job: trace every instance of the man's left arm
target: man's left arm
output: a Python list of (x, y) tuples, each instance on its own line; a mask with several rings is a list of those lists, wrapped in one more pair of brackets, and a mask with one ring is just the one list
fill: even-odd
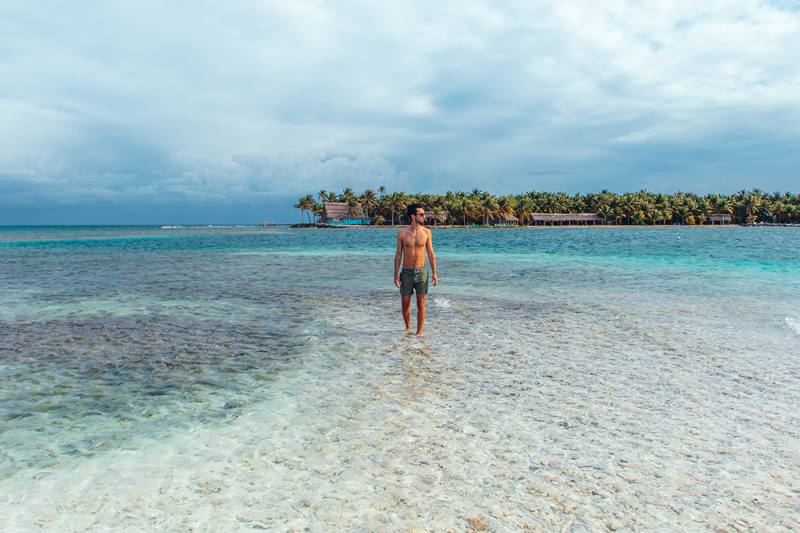
[(436, 261), (435, 256), (432, 245), (432, 232), (428, 231), (428, 237), (426, 247), (428, 257), (432, 270), (432, 277), (434, 286), (438, 285), (438, 277), (436, 267)]

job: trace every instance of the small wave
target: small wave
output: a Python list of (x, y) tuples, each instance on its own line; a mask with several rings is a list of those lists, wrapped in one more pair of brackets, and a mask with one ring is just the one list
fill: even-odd
[(795, 334), (800, 336), (800, 321), (792, 317), (786, 317), (785, 322), (787, 325)]
[(441, 308), (451, 308), (451, 303), (445, 298), (439, 297), (435, 297), (433, 300), (434, 305)]
[(162, 229), (170, 229), (181, 228), (184, 226), (176, 225), (164, 225), (166, 226), (161, 226)]

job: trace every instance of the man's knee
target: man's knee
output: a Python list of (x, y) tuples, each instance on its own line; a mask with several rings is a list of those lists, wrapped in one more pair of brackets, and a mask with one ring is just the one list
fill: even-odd
[(423, 309), (425, 306), (425, 295), (417, 295), (417, 301), (416, 301), (418, 310), (419, 309)]

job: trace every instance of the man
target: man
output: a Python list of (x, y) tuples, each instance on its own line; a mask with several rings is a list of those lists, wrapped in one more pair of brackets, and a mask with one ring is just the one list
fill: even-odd
[[(428, 291), (428, 274), (425, 264), (425, 250), (432, 269), (433, 286), (438, 285), (435, 257), (432, 246), (432, 238), (430, 230), (422, 226), (425, 218), (424, 209), (420, 204), (416, 203), (407, 207), (407, 212), (411, 220), (411, 225), (399, 231), (397, 237), (397, 249), (395, 257), (394, 274), (395, 284), (400, 290), (402, 306), (402, 314), (406, 327), (405, 332), (411, 331), (410, 310), (411, 295), (416, 291), (417, 313), (417, 327), (416, 336), (421, 337), (426, 314), (425, 305), (425, 298)], [(402, 271), (400, 269), (402, 257)]]

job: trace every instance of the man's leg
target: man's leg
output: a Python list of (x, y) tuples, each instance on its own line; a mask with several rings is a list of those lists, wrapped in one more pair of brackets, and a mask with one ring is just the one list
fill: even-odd
[(418, 313), (417, 314), (417, 336), (423, 336), (422, 330), (425, 319), (426, 313), (425, 302), (426, 294), (417, 294), (416, 296)]
[(410, 312), (410, 307), (411, 295), (407, 296), (401, 296), (402, 310), (402, 314), (406, 327), (404, 331), (408, 331), (411, 329)]

